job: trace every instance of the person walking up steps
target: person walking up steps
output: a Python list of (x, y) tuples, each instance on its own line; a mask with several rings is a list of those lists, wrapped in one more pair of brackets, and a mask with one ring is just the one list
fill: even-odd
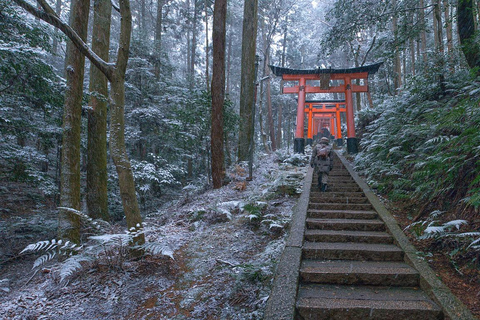
[(318, 187), (321, 192), (327, 192), (328, 176), (330, 171), (332, 170), (333, 166), (332, 150), (329, 144), (329, 139), (323, 136), (313, 149), (310, 161), (310, 165), (315, 171), (318, 177)]

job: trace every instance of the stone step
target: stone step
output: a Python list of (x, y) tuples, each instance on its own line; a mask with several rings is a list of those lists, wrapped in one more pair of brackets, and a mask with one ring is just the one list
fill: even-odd
[(310, 209), (307, 214), (310, 218), (333, 219), (375, 219), (379, 215), (374, 211), (360, 211), (338, 210), (322, 210)]
[(353, 243), (349, 242), (344, 243), (328, 242), (304, 242), (302, 250), (304, 259), (316, 259), (339, 260), (379, 261), (403, 261), (404, 253), (400, 248), (392, 244)]
[(351, 285), (397, 286), (414, 287), (419, 285), (419, 273), (407, 264), (403, 262), (349, 261), (335, 260), (337, 261), (311, 260), (304, 260), (301, 265), (300, 274), (302, 281), (308, 282), (328, 284)]
[(306, 224), (308, 229), (336, 230), (363, 231), (385, 231), (385, 225), (381, 220), (377, 219), (328, 219), (310, 218), (306, 218)]
[[(328, 180), (328, 185), (332, 186), (336, 185), (344, 187), (355, 187), (359, 185), (354, 181), (352, 179), (351, 181), (335, 179), (336, 178), (329, 177)], [(315, 176), (312, 180), (312, 186), (318, 184), (318, 178), (316, 177)]]
[[(356, 183), (354, 179), (349, 176), (347, 176), (333, 175), (329, 174), (329, 181), (331, 181), (339, 183)], [(314, 181), (318, 180), (318, 179), (317, 175), (314, 175), (313, 180)]]
[(376, 232), (354, 231), (334, 230), (307, 229), (305, 232), (305, 240), (311, 242), (341, 242), (364, 243), (370, 243), (389, 244), (393, 244), (393, 237), (389, 234), (385, 232)]
[(373, 209), (372, 205), (369, 203), (361, 203), (357, 204), (353, 203), (309, 203), (308, 208), (308, 209), (321, 210), (340, 210), (361, 211), (372, 211)]
[[(349, 193), (358, 192), (362, 192), (362, 189), (357, 185), (345, 186), (341, 184), (328, 184), (328, 188), (326, 193), (335, 192)], [(315, 192), (319, 192), (316, 181), (315, 183), (311, 185), (312, 193), (313, 195)]]
[(369, 203), (368, 199), (365, 197), (352, 196), (340, 197), (335, 194), (330, 193), (326, 192), (320, 192), (318, 193), (312, 194), (310, 198), (310, 203), (365, 203)]
[[(315, 196), (315, 197), (334, 198), (343, 198), (347, 197), (358, 198), (366, 198), (365, 194), (361, 191), (355, 192), (349, 192), (335, 191), (337, 192), (332, 191), (328, 191), (328, 192), (315, 193), (315, 195), (311, 195), (310, 197)], [(316, 187), (316, 183), (314, 186)]]
[(436, 320), (443, 319), (443, 314), (441, 308), (426, 296), (424, 292), (415, 288), (377, 287), (359, 287), (343, 286), (321, 285), (312, 284), (300, 286), (296, 306), (301, 319), (310, 320), (318, 320), (322, 319), (335, 320), (362, 319), (373, 319), (378, 320), (382, 319), (395, 320)]

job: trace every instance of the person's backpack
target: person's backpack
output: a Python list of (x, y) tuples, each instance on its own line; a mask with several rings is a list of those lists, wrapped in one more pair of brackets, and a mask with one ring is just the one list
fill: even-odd
[(327, 146), (323, 146), (319, 148), (317, 148), (317, 158), (320, 159), (324, 160), (328, 157), (329, 153), (329, 150)]

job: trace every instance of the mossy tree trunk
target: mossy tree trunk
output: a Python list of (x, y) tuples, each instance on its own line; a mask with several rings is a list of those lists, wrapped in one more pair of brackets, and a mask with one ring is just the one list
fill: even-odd
[[(36, 0), (41, 4), (41, 9), (38, 9), (27, 2), (23, 0), (13, 0), (20, 6), (35, 16), (47, 22), (60, 29), (72, 41), (82, 54), (86, 56), (96, 67), (102, 71), (111, 84), (111, 117), (110, 144), (112, 157), (114, 160), (119, 178), (119, 184), (121, 192), (122, 202), (127, 222), (128, 229), (142, 227), (142, 222), (135, 191), (135, 185), (132, 171), (126, 150), (124, 136), (124, 115), (125, 93), (125, 76), (129, 53), (130, 41), (132, 26), (132, 19), (129, 0), (120, 0), (120, 13), (121, 17), (119, 45), (117, 55), (117, 59), (114, 65), (108, 63), (102, 59), (86, 45), (85, 41), (67, 24), (64, 23), (55, 13), (45, 0)], [(140, 234), (133, 241), (138, 244), (144, 243), (144, 235)]]
[[(108, 81), (105, 75), (96, 67), (92, 64), (90, 70), (90, 83), (89, 90), (91, 94), (88, 113), (87, 168), (87, 208), (89, 216), (95, 219), (99, 218), (109, 221), (107, 183), (108, 179), (107, 164), (107, 113), (108, 91)], [(109, 0), (94, 0), (94, 15), (92, 41), (92, 50), (98, 54), (104, 61), (108, 61), (109, 57), (110, 30), (111, 20), (111, 4)]]
[[(77, 210), (81, 210), (80, 175), (80, 156), (81, 134), (81, 124), (83, 89), (84, 72), (85, 58), (71, 41), (68, 41), (65, 61), (66, 87), (63, 118), (63, 130), (61, 172), (60, 197), (60, 207), (70, 208)], [(72, 0), (70, 11), (70, 24), (72, 28), (83, 41), (87, 38), (88, 17), (90, 4), (89, 0)], [(68, 210), (60, 210), (59, 215), (59, 227), (60, 236), (66, 238), (75, 243), (80, 243), (80, 217)]]
[(245, 0), (244, 7), (242, 42), (241, 77), (240, 100), (240, 121), (239, 130), (238, 153), (238, 161), (246, 161), (249, 159), (252, 136), (254, 132), (252, 120), (253, 116), (253, 97), (255, 90), (255, 56), (256, 48), (258, 0)]

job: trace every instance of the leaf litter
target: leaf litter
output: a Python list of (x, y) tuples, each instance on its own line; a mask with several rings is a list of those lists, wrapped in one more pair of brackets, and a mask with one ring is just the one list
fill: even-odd
[(54, 264), (39, 270), (36, 275), (31, 270), (31, 259), (20, 259), (13, 263), (24, 264), (16, 269), (22, 274), (14, 284), (9, 283), (9, 277), (16, 277), (10, 266), (9, 272), (2, 276), (2, 289), (0, 293), (0, 319), (218, 319), (262, 319), (265, 305), (270, 293), (275, 267), (283, 249), (293, 207), (301, 190), (306, 170), (307, 157), (291, 156), (285, 153), (275, 153), (270, 155), (262, 155), (255, 169), (253, 181), (247, 182), (246, 165), (234, 166), (228, 173), (230, 183), (220, 189), (201, 192), (190, 187), (176, 200), (165, 205), (145, 218), (145, 232), (147, 240), (165, 244), (173, 258), (150, 255), (138, 260), (128, 260), (116, 267), (99, 262), (91, 264), (66, 284), (60, 282), (55, 270), (60, 267)]

